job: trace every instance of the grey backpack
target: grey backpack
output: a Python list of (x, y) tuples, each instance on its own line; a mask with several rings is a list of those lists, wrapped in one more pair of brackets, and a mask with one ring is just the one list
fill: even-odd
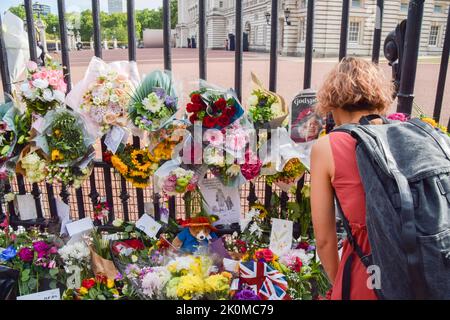
[(361, 118), (360, 125), (344, 125), (334, 130), (350, 133), (357, 141), (356, 153), (358, 166), (366, 197), (366, 221), (369, 240), (372, 252), (366, 255), (354, 240), (349, 224), (337, 199), (338, 208), (341, 212), (348, 239), (354, 250), (344, 267), (343, 290), (343, 299), (350, 299), (351, 264), (354, 258), (359, 258), (373, 275), (375, 291), (380, 299), (450, 299), (450, 138), (442, 131), (434, 128), (418, 119), (413, 119), (407, 122), (390, 122), (383, 118), (385, 125), (370, 125), (370, 120), (380, 116), (370, 116)]

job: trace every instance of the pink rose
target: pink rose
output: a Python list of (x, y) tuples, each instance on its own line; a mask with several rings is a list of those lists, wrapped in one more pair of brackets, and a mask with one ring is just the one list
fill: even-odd
[(204, 141), (206, 141), (212, 145), (217, 147), (218, 146), (222, 146), (224, 139), (222, 132), (218, 130), (206, 130), (204, 134)]
[(238, 131), (231, 134), (227, 134), (226, 139), (226, 147), (232, 150), (237, 151), (242, 149), (245, 147), (247, 139), (246, 138), (246, 134), (241, 130)]
[(389, 115), (387, 118), (390, 120), (405, 122), (408, 121), (409, 118), (408, 115), (407, 115), (403, 113), (396, 113)]
[(26, 66), (29, 71), (32, 72), (36, 71), (38, 67), (39, 66), (35, 63), (37, 62), (32, 61), (28, 61)]

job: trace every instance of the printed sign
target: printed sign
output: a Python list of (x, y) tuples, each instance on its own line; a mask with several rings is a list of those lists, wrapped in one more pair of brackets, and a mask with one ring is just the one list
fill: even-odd
[(317, 102), (316, 92), (312, 89), (308, 89), (303, 91), (298, 95), (294, 99), (291, 106), (290, 133), (292, 140), (297, 143), (302, 143), (312, 141), (318, 138), (322, 129), (322, 119), (314, 113), (314, 108)]
[(215, 178), (205, 179), (198, 184), (205, 201), (205, 208), (210, 215), (217, 215), (220, 219), (213, 225), (229, 225), (240, 222), (240, 218), (241, 207), (239, 193), (239, 188), (225, 186), (219, 179)]
[(136, 222), (136, 228), (137, 228), (145, 233), (151, 238), (155, 238), (158, 232), (161, 228), (162, 226), (151, 217), (149, 215), (145, 214)]
[(18, 295), (17, 300), (61, 300), (60, 290), (58, 289), (52, 289), (54, 290), (50, 290), (36, 293), (27, 295), (19, 296)]
[(66, 225), (71, 222), (70, 217), (70, 206), (58, 199), (55, 199), (57, 209), (57, 213), (60, 221), (61, 223), (60, 235), (67, 234), (69, 234), (67, 230)]

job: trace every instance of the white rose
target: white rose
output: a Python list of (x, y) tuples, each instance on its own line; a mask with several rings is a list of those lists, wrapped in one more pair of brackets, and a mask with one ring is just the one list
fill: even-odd
[(34, 101), (36, 97), (36, 92), (30, 88), (29, 90), (25, 91), (23, 91), (23, 95), (26, 99)]
[(63, 103), (65, 100), (65, 94), (61, 91), (57, 90), (53, 92), (53, 96), (55, 100), (57, 100), (59, 103)]
[(24, 82), (21, 86), (21, 90), (22, 92), (26, 92), (31, 90), (31, 88), (28, 82)]
[(249, 107), (250, 106), (255, 106), (257, 105), (259, 100), (258, 98), (259, 97), (255, 95), (251, 95), (248, 100)]
[(31, 83), (37, 88), (42, 89), (46, 89), (49, 85), (48, 81), (44, 79), (36, 79)]
[(49, 89), (45, 89), (43, 92), (43, 99), (46, 101), (50, 102), (54, 100), (54, 97), (52, 91)]

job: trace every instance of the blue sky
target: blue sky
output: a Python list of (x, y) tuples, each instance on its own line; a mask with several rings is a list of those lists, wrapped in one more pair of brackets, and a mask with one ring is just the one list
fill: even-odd
[[(66, 12), (76, 11), (80, 11), (91, 8), (91, 0), (66, 0)], [(143, 9), (147, 8), (152, 9), (162, 6), (162, 0), (135, 0), (136, 5), (136, 9)], [(12, 6), (16, 6), (21, 4), (24, 2), (21, 0), (0, 0), (0, 12), (3, 12)], [(57, 0), (37, 0), (39, 1), (32, 1), (50, 5), (52, 9), (52, 13), (57, 14)], [(107, 0), (100, 0), (100, 3), (102, 10), (107, 11)]]

